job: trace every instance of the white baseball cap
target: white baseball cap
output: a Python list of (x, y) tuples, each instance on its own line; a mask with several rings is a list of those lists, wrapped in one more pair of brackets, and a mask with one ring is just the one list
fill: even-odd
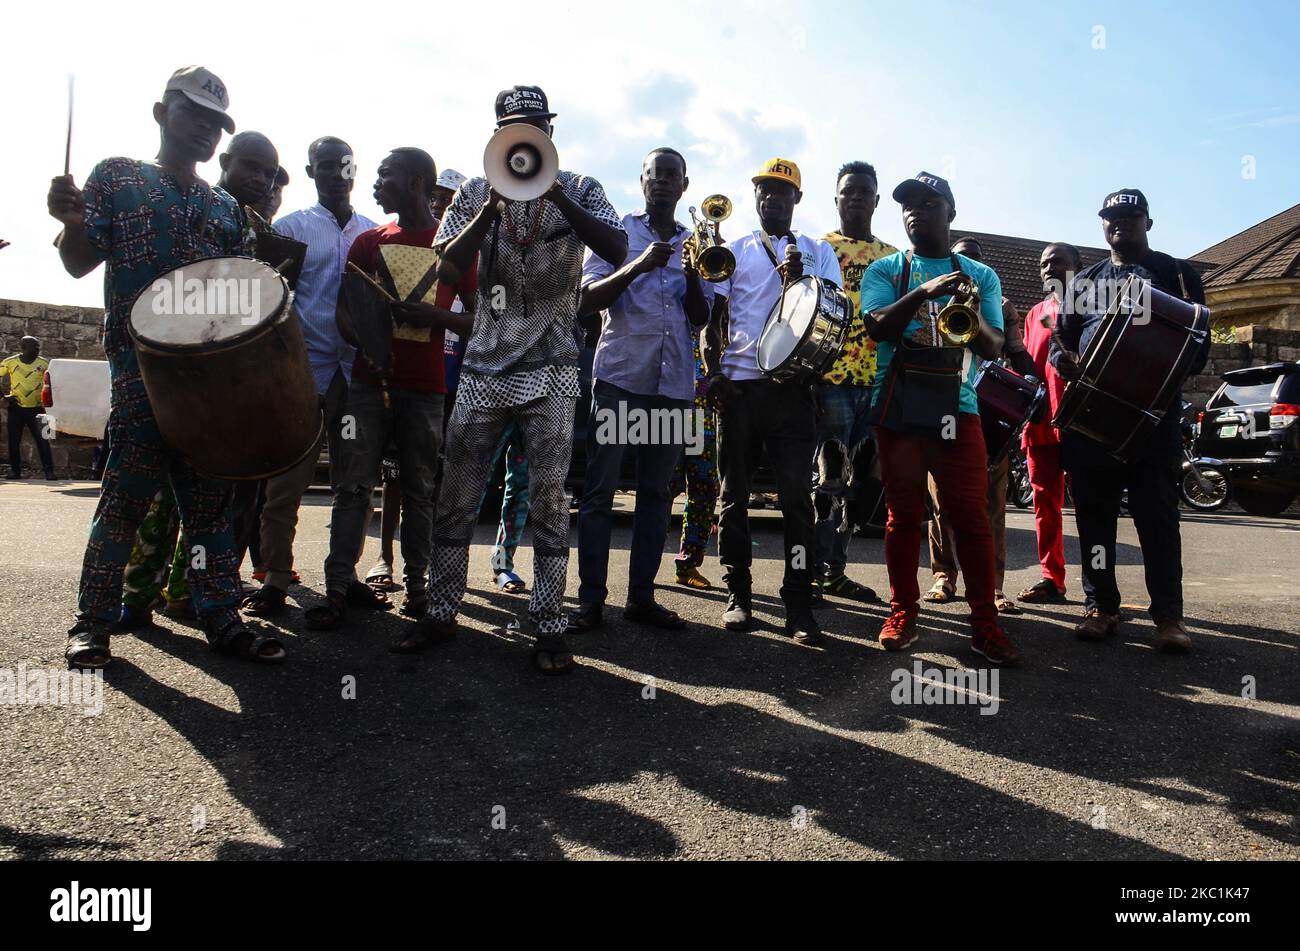
[(236, 126), (233, 120), (228, 114), (229, 99), (225, 84), (214, 74), (203, 66), (186, 66), (173, 73), (165, 88), (165, 92), (179, 91), (188, 99), (198, 105), (216, 112), (220, 114), (222, 124), (228, 133), (234, 134)]
[(467, 180), (467, 176), (453, 169), (447, 168), (442, 171), (436, 182), (436, 187), (445, 188), (454, 192)]

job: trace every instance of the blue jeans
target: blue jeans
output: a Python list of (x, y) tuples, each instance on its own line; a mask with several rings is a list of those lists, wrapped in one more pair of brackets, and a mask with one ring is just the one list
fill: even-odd
[(853, 458), (861, 444), (870, 437), (870, 428), (866, 423), (872, 392), (870, 387), (846, 383), (838, 384), (820, 383), (815, 389), (818, 405), (815, 488), (814, 564), (816, 576), (829, 579), (837, 578), (844, 573), (852, 527), (849, 523), (847, 501), (848, 490), (853, 481)]
[(625, 453), (632, 448), (636, 453), (636, 500), (629, 568), (628, 603), (648, 604), (654, 601), (654, 580), (661, 561), (671, 515), (670, 481), (684, 447), (684, 439), (657, 441), (654, 437), (665, 435), (650, 425), (646, 440), (622, 437), (635, 435), (630, 425), (626, 434), (618, 426), (601, 425), (602, 417), (615, 420), (626, 419), (631, 412), (667, 411), (683, 420), (675, 435), (685, 432), (685, 416), (694, 409), (689, 401), (635, 394), (598, 379), (593, 386), (592, 409), (587, 428), (587, 466), (578, 522), (579, 594), (580, 603), (602, 605), (607, 597), (608, 558), (612, 528), (612, 505)]

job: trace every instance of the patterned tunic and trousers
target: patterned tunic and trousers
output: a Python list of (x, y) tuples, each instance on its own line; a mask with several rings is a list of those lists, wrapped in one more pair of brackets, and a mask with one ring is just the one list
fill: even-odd
[(127, 327), (135, 297), (165, 271), (204, 256), (239, 254), (243, 248), (243, 217), (233, 197), (198, 180), (187, 187), (153, 163), (113, 157), (98, 164), (85, 183), (87, 239), (105, 257), (105, 348), (109, 364), (111, 392), (108, 431), (109, 449), (101, 495), (92, 523), (79, 586), (78, 617), (111, 624), (120, 614), (124, 573), (137, 531), (165, 480), (171, 483), (191, 553), (189, 575), (195, 607), (210, 636), (238, 618), (237, 555), (229, 518), (231, 484), (198, 474), (165, 446), (150, 405)]
[[(446, 459), (434, 530), (434, 551), (430, 573), (428, 618), (446, 624), (458, 615), (467, 583), (468, 560), (478, 508), (503, 431), (513, 421), (519, 428), (528, 460), (534, 557), (534, 585), (528, 615), (539, 636), (561, 635), (567, 624), (562, 609), (568, 563), (569, 508), (564, 483), (570, 464), (574, 411), (579, 394), (577, 346), (574, 331), (584, 246), (555, 204), (541, 200), (510, 203), (478, 251), (478, 289), (474, 325), (462, 363), (457, 397), (446, 432)], [(490, 195), (486, 180), (480, 177), (464, 182), (443, 218), (434, 246), (441, 252), (478, 214)], [(620, 220), (597, 180), (561, 170), (557, 179), (568, 197), (602, 223), (621, 230)]]

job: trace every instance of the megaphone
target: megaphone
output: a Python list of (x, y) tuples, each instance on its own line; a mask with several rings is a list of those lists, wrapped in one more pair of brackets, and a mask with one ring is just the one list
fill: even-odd
[(511, 200), (527, 201), (540, 197), (553, 186), (558, 174), (558, 154), (550, 137), (535, 126), (520, 122), (503, 126), (490, 139), (484, 153), (484, 169), (489, 185), (502, 196)]

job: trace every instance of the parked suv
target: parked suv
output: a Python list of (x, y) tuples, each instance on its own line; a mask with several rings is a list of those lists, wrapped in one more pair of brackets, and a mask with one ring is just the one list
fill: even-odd
[(1249, 513), (1267, 516), (1278, 515), (1291, 505), (1300, 489), (1300, 361), (1245, 368), (1222, 374), (1223, 383), (1209, 401), (1200, 421), (1200, 434), (1196, 442), (1196, 455), (1222, 461), (1220, 468), (1228, 473), (1234, 500)]

